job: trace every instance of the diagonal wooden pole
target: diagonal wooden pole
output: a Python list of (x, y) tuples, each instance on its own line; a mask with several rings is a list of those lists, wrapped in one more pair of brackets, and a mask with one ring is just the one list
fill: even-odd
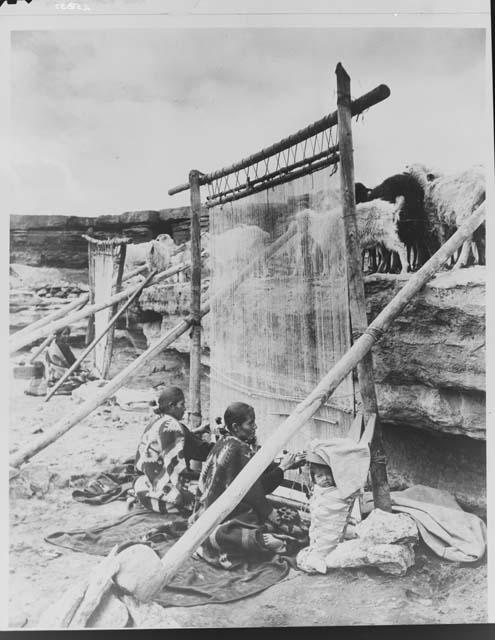
[[(361, 252), (357, 232), (355, 201), (353, 146), (352, 139), (350, 77), (339, 62), (336, 68), (337, 84), (337, 102), (340, 161), (340, 178), (347, 261), (347, 273), (352, 334), (354, 340), (363, 334), (367, 327), (366, 307)], [(374, 435), (370, 448), (371, 452), (370, 472), (375, 506), (385, 511), (391, 511), (391, 505), (386, 466), (374, 379), (372, 354), (370, 350), (357, 365), (359, 387), (366, 423), (372, 415), (376, 415)]]

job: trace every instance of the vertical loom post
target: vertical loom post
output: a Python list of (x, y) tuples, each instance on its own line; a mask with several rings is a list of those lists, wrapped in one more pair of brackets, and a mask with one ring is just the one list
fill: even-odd
[[(89, 298), (89, 305), (93, 305), (95, 301), (94, 269), (92, 262), (92, 254), (90, 244), (88, 241), (88, 276)], [(94, 337), (95, 325), (95, 316), (96, 315), (92, 314), (88, 317), (88, 321), (85, 339), (85, 346), (88, 346), (92, 341)]]
[(190, 425), (193, 429), (201, 425), (201, 385), (200, 381), (201, 371), (201, 250), (201, 234), (200, 221), (201, 209), (200, 186), (200, 173), (196, 170), (192, 170), (189, 175), (191, 212), (191, 224), (190, 228), (191, 242), (191, 302), (190, 315), (192, 324), (190, 344), (190, 376), (189, 387)]
[[(351, 322), (353, 341), (358, 339), (367, 329), (366, 306), (361, 261), (361, 253), (357, 233), (355, 206), (354, 175), (351, 111), (350, 78), (340, 62), (336, 67), (337, 85), (337, 101), (340, 162), (340, 175), (346, 248)], [(373, 372), (372, 354), (370, 350), (357, 365), (359, 385), (366, 423), (372, 415), (376, 414), (375, 432), (370, 446), (371, 454), (370, 472), (375, 506), (386, 511), (391, 511), (390, 494), (381, 431)]]

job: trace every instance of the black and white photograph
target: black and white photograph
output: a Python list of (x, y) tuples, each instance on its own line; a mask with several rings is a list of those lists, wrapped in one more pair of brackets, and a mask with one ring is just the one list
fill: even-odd
[(267, 628), (471, 624), (491, 623), (489, 533), (493, 503), (487, 473), (495, 465), (486, 426), (493, 406), (486, 397), (489, 211), (494, 205), (493, 119), (490, 14), (489, 2), (317, 3), (240, 3), (34, 0), (0, 5), (2, 130), (8, 135), (8, 152), (0, 156), (0, 185), (4, 207), (6, 328), (4, 449), (5, 461), (5, 628), (26, 630)]

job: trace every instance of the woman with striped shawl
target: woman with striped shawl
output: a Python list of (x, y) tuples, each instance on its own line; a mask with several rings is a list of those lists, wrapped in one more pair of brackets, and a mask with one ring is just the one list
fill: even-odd
[[(296, 468), (305, 463), (302, 455), (286, 454), (278, 464), (272, 463), (254, 484), (246, 495), (224, 522), (215, 528), (208, 538), (196, 552), (198, 556), (215, 565), (229, 570), (247, 561), (257, 561), (271, 558), (275, 554), (286, 553), (305, 544), (306, 534), (302, 529), (298, 513), (288, 508), (282, 509), (273, 507), (266, 497), (282, 482), (286, 470)], [(224, 414), (224, 423), (228, 433), (214, 445), (202, 470), (198, 489), (197, 508), (189, 523), (196, 520), (227, 488), (255, 453), (256, 422), (254, 408), (244, 403), (238, 402), (230, 405)]]
[(192, 481), (197, 480), (198, 474), (189, 469), (189, 460), (205, 461), (213, 444), (202, 441), (196, 434), (191, 432), (181, 421), (185, 411), (185, 401), (183, 391), (177, 387), (169, 387), (160, 394), (155, 412), (159, 415), (148, 425), (143, 434), (136, 455), (136, 470), (142, 474), (136, 480), (133, 487), (136, 497), (143, 506), (156, 512), (165, 513), (190, 512), (194, 501), (194, 493), (190, 487)]

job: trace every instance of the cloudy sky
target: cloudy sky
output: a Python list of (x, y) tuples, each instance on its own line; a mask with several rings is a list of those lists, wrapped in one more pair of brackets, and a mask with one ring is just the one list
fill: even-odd
[(168, 197), (167, 189), (186, 180), (191, 167), (207, 172), (231, 163), (307, 125), (336, 107), (334, 66), (340, 60), (351, 76), (354, 98), (385, 82), (391, 89), (391, 97), (368, 112), (354, 127), (356, 179), (372, 186), (410, 162), (420, 161), (450, 172), (486, 158), (487, 132), (484, 31), (475, 29), (190, 29), (59, 31), (18, 31), (12, 33), (11, 97), (14, 204), (12, 213), (89, 215), (178, 206), (187, 202), (187, 195)]

